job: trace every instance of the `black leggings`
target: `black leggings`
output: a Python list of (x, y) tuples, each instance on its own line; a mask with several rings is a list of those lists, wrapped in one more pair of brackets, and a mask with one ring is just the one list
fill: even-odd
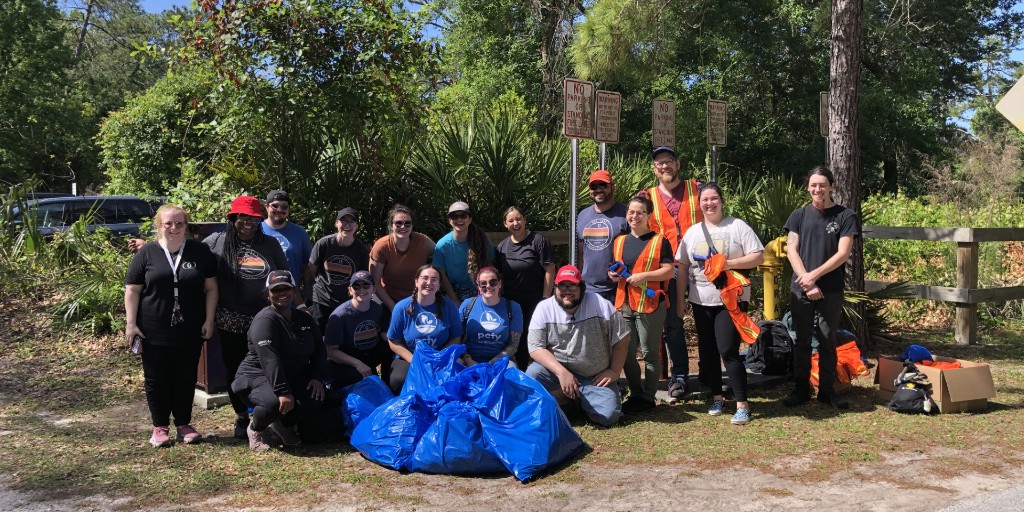
[(388, 381), (390, 389), (396, 396), (400, 394), (407, 376), (411, 364), (407, 362), (403, 359), (397, 358), (391, 362), (391, 372)]
[(144, 375), (144, 387), (153, 427), (166, 427), (170, 425), (170, 415), (174, 415), (174, 425), (179, 426), (191, 424), (198, 364), (202, 346), (199, 341), (185, 346), (167, 346), (147, 345), (142, 355), (142, 363)]
[(314, 400), (310, 395), (307, 386), (309, 382), (289, 382), (294, 400), (294, 408), (285, 415), (280, 414), (278, 397), (266, 377), (259, 377), (249, 381), (246, 389), (240, 389), (240, 394), (246, 395), (245, 400), (247, 405), (253, 407), (252, 420), (251, 424), (254, 431), (262, 431), (273, 422), (280, 421), (283, 426), (290, 427), (319, 410), (323, 404), (323, 400)]
[(232, 407), (238, 417), (248, 417), (248, 409), (244, 399), (231, 389), (239, 366), (248, 353), (248, 347), (247, 334), (229, 332), (218, 328), (221, 346), (222, 358), (225, 369), (225, 377), (229, 387), (228, 392)]
[[(791, 293), (792, 324), (796, 334), (794, 349), (794, 370), (795, 392), (810, 395), (810, 376), (812, 352), (812, 336), (818, 339), (819, 369), (819, 398), (826, 398), (832, 396), (837, 364), (836, 341), (836, 331), (842, 318), (842, 308), (845, 294), (841, 291), (825, 294), (822, 299), (813, 301), (806, 298), (804, 294)], [(815, 325), (815, 312), (820, 316), (820, 321)]]
[[(713, 396), (722, 394), (722, 376), (720, 360), (724, 364), (736, 402), (747, 402), (747, 375), (743, 359), (739, 356), (740, 336), (725, 306), (703, 306), (691, 302), (698, 340), (699, 367), (699, 382), (710, 388)], [(740, 309), (746, 313), (749, 306), (749, 302), (740, 302)]]

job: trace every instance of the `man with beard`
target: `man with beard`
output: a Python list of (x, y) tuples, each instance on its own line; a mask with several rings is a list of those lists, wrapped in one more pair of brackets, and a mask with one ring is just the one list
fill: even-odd
[(627, 232), (626, 214), (627, 206), (614, 200), (615, 187), (612, 177), (607, 170), (598, 169), (589, 176), (590, 197), (594, 200), (594, 205), (580, 211), (577, 218), (577, 238), (580, 242), (579, 259), (582, 270), (582, 277), (590, 291), (596, 293), (610, 302), (614, 302), (617, 287), (608, 275), (608, 269), (612, 261), (612, 242), (619, 235)]
[[(304, 270), (309, 259), (312, 248), (311, 238), (305, 228), (288, 220), (290, 215), (290, 198), (287, 192), (280, 190), (273, 190), (267, 196), (265, 205), (267, 217), (261, 225), (263, 233), (270, 236), (279, 242), (289, 263), (289, 267), (292, 274), (298, 281), (304, 274)], [(305, 287), (305, 292), (297, 294), (298, 303), (309, 294), (309, 287)], [(301, 281), (298, 285), (304, 285)]]
[(540, 382), (561, 404), (576, 402), (592, 422), (608, 427), (615, 424), (621, 416), (621, 400), (617, 383), (625, 362), (630, 332), (621, 315), (610, 302), (587, 290), (576, 267), (567, 264), (556, 273), (554, 295), (539, 303), (530, 322), (528, 340), (530, 355), (534, 361), (527, 369), (526, 374)]
[[(689, 227), (703, 220), (703, 216), (699, 207), (698, 183), (692, 179), (681, 180), (679, 176), (680, 164), (673, 149), (665, 146), (654, 149), (652, 153), (652, 169), (658, 185), (645, 190), (654, 207), (649, 219), (649, 226), (651, 230), (660, 234), (670, 243), (674, 255), (680, 240)], [(666, 316), (664, 334), (665, 341), (672, 364), (668, 391), (671, 398), (677, 400), (684, 398), (686, 394), (686, 381), (689, 369), (689, 360), (682, 318), (677, 315), (675, 307), (670, 307)], [(674, 276), (669, 282), (668, 297), (676, 297), (676, 284), (677, 280)]]

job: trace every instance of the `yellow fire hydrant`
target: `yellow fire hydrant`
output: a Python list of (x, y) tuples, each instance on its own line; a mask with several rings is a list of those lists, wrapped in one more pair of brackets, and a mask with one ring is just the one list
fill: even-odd
[(774, 320), (777, 318), (776, 309), (776, 279), (781, 273), (783, 265), (786, 260), (786, 246), (787, 236), (783, 235), (771, 241), (765, 246), (763, 263), (757, 267), (763, 273), (764, 287), (764, 318), (768, 320)]

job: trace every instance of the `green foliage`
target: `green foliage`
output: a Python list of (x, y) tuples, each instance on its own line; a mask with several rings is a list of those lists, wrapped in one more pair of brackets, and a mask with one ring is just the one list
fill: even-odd
[(223, 222), (232, 200), (244, 192), (228, 185), (225, 176), (218, 173), (208, 173), (201, 170), (200, 162), (192, 160), (183, 162), (180, 180), (173, 186), (163, 185), (167, 190), (167, 203), (179, 205), (187, 212), (192, 222)]

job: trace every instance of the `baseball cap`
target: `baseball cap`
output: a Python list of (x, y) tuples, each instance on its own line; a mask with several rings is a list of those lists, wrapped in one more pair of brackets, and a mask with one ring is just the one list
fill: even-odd
[(581, 283), (580, 276), (580, 271), (574, 266), (570, 265), (566, 265), (561, 267), (556, 274), (555, 283), (557, 285), (566, 282), (577, 284)]
[(358, 212), (354, 209), (350, 207), (345, 207), (340, 210), (337, 214), (337, 220), (341, 220), (345, 216), (350, 216), (358, 223), (359, 217)]
[(660, 147), (656, 148), (652, 151), (652, 160), (662, 153), (669, 153), (674, 158), (676, 158), (676, 154), (672, 148), (665, 146)]
[(609, 184), (614, 184), (611, 174), (606, 170), (602, 169), (598, 169), (591, 174), (588, 181), (588, 184), (591, 184), (595, 182), (603, 182)]
[(361, 282), (372, 285), (374, 284), (371, 274), (368, 271), (362, 270), (358, 271), (351, 275), (350, 280), (350, 284), (353, 285), (358, 282)]
[(448, 210), (448, 213), (459, 212), (469, 212), (470, 209), (468, 204), (462, 201), (457, 201), (452, 203)]
[(290, 199), (288, 193), (282, 190), (273, 190), (267, 195), (266, 202), (271, 203), (275, 201), (285, 201), (290, 203)]
[(294, 289), (294, 283), (291, 272), (287, 270), (273, 270), (268, 276), (266, 283), (267, 290), (271, 290), (283, 286), (287, 286)]
[(262, 218), (262, 208), (258, 198), (251, 196), (239, 196), (232, 201), (230, 211), (226, 214), (229, 218), (233, 215), (241, 214), (249, 216)]

